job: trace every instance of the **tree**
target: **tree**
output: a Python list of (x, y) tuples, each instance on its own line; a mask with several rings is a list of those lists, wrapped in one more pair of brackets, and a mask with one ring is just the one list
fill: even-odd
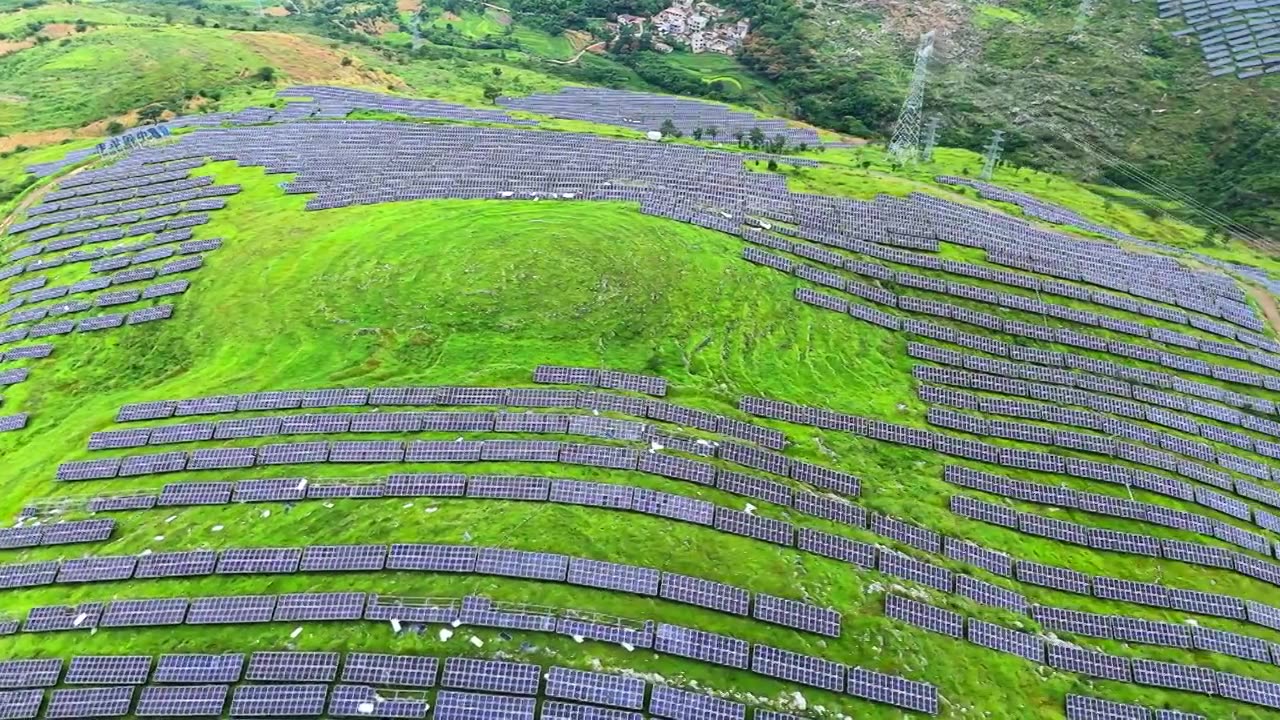
[(276, 71), (272, 66), (264, 66), (259, 69), (255, 75), (260, 81), (267, 82), (271, 82), (275, 79)]
[(344, 56), (342, 59), (340, 64), (345, 67), (351, 66), (353, 62), (350, 56)]
[(163, 106), (156, 104), (152, 104), (144, 107), (138, 111), (139, 120), (143, 123), (158, 123), (164, 112)]
[(780, 154), (784, 152), (786, 145), (786, 138), (783, 134), (774, 135), (774, 138), (768, 144), (769, 151), (775, 153)]
[(697, 127), (692, 130), (691, 134), (695, 140), (701, 140), (703, 136), (703, 130), (701, 127)]
[(679, 135), (679, 131), (672, 120), (669, 118), (664, 120), (660, 127), (660, 132), (663, 136), (678, 137)]
[(206, 19), (201, 15), (197, 15), (194, 19), (194, 24), (202, 27), (206, 25)]
[(502, 68), (496, 66), (492, 68), (492, 74), (496, 77), (501, 77), (502, 73), (503, 73)]
[(718, 129), (714, 126), (709, 126), (704, 132), (714, 141), (718, 134)]
[(496, 104), (496, 99), (502, 95), (502, 88), (495, 84), (486, 84), (483, 89), (483, 96), (492, 104)]
[(763, 131), (757, 126), (753, 126), (748, 135), (749, 143), (752, 148), (757, 149), (764, 147), (766, 141), (766, 137)]
[(108, 135), (117, 135), (124, 130), (124, 125), (117, 121), (110, 121), (106, 128)]
[(79, 19), (75, 22), (74, 29), (76, 33), (82, 33), (86, 32), (89, 28), (88, 24), (83, 19)]
[(744, 147), (745, 145), (744, 141), (745, 134), (740, 130), (734, 132), (734, 136), (736, 140), (739, 147)]
[(802, 153), (808, 151), (808, 144), (805, 142), (800, 142), (797, 146), (797, 150)]
[(774, 159), (770, 159), (767, 164), (767, 170), (776, 172), (778, 169), (778, 164)]

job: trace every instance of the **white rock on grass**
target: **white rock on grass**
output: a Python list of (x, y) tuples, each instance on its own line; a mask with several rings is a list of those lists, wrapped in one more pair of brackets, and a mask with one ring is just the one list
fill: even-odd
[(290, 635), (290, 639), (295, 639), (301, 635), (303, 631), (303, 626), (299, 626), (294, 629)]
[(217, 533), (222, 531), (224, 528), (224, 526), (219, 524), (220, 525), (215, 525), (211, 528), (211, 532)]
[(442, 628), (438, 634), (439, 639), (443, 642), (449, 640), (453, 635), (453, 631), (447, 628)]
[(474, 647), (480, 648), (484, 646), (484, 641), (479, 638), (475, 636), (470, 636), (469, 641)]

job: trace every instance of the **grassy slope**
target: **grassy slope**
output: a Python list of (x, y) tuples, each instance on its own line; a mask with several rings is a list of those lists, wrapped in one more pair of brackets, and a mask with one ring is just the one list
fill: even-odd
[[(923, 409), (913, 398), (902, 337), (791, 301), (794, 280), (738, 261), (739, 242), (727, 236), (637, 214), (628, 206), (575, 203), (417, 202), (307, 213), (258, 171), (221, 166), (216, 176), (247, 187), (199, 236), (222, 235), (228, 244), (210, 257), (172, 322), (92, 338), (70, 337), (9, 398), (36, 415), (29, 430), (0, 439), (7, 492), (0, 509), (10, 513), (29, 497), (154, 488), (170, 478), (125, 480), (70, 487), (49, 482), (56, 462), (81, 456), (88, 433), (109, 426), (116, 406), (129, 401), (291, 387), (410, 384), (523, 384), (539, 362), (594, 364), (661, 373), (675, 383), (674, 401), (725, 412), (742, 393), (758, 393), (916, 424)], [(102, 553), (205, 546), (404, 541), (498, 544), (650, 564), (795, 597), (799, 589), (846, 612), (845, 637), (829, 643), (735, 619), (608, 593), (485, 578), (450, 579), (390, 573), (370, 578), (323, 577), (215, 579), (5, 593), (5, 608), (16, 609), (76, 598), (354, 589), (410, 595), (458, 595), (468, 591), (684, 623), (931, 680), (954, 705), (945, 714), (960, 717), (966, 708), (1006, 718), (1059, 717), (1061, 694), (1080, 691), (1210, 712), (1224, 709), (1206, 699), (1082, 680), (884, 621), (879, 610), (883, 579), (840, 564), (697, 528), (599, 510), (484, 502), (389, 500), (193, 509), (121, 515), (121, 537)], [(794, 428), (795, 455), (831, 463), (864, 476), (868, 506), (1043, 561), (1268, 600), (1270, 590), (1225, 573), (1131, 560), (1075, 549), (961, 521), (949, 513), (937, 455)], [(0, 651), (8, 654), (274, 648), (360, 647), (447, 653), (465, 652), (462, 637), (443, 644), (431, 635), (394, 637), (384, 629), (310, 625), (290, 644), (286, 625), (226, 633), (191, 631), (102, 632), (93, 637), (16, 638)], [(752, 676), (593, 645), (577, 649), (567, 640), (534, 636), (532, 656), (543, 662), (589, 661), (685, 676), (716, 687), (776, 696), (784, 686)], [(489, 465), (459, 470), (574, 475), (695, 495), (686, 485), (627, 473), (599, 475), (571, 469)], [(1028, 594), (1041, 602), (1162, 619), (1161, 612), (1035, 589)], [(885, 708), (805, 690), (809, 700), (867, 717), (896, 717)], [(269, 470), (270, 475), (377, 475), (387, 468), (324, 467)], [(1200, 654), (1194, 661), (1220, 669), (1267, 677), (1260, 665)], [(1089, 642), (1126, 654), (1184, 660), (1184, 653)], [(5, 553), (8, 560), (78, 554), (78, 549)], [(999, 614), (945, 599), (966, 612), (1010, 622)], [(703, 489), (701, 496), (739, 508), (743, 501)], [(261, 476), (243, 472), (197, 474), (198, 479)], [(1247, 630), (1235, 623), (1214, 622), (1216, 628)], [(858, 530), (825, 528), (867, 540)], [(1246, 631), (1280, 641), (1280, 633)]]

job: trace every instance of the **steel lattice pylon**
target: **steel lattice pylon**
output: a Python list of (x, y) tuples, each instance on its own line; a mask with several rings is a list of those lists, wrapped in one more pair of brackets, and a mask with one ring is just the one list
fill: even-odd
[(915, 63), (911, 83), (889, 146), (889, 152), (895, 159), (904, 164), (915, 160), (920, 156), (921, 112), (928, 73), (928, 63), (933, 52), (934, 30), (921, 35), (915, 58)]
[(992, 139), (985, 150), (984, 165), (980, 174), (980, 180), (990, 180), (1001, 153), (1004, 131), (1000, 130), (993, 131)]

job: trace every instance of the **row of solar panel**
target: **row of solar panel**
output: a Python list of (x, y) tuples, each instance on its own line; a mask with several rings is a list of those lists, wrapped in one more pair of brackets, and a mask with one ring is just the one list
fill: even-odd
[(40, 524), (20, 525), (8, 528), (0, 528), (0, 549), (9, 549), (105, 541), (111, 537), (116, 525), (114, 519), (93, 519), (91, 520), (65, 521), (46, 525)]
[[(959, 331), (918, 319), (923, 316), (936, 316), (988, 330), (1023, 336), (1038, 340), (1127, 357), (1136, 357), (1186, 372), (1253, 387), (1280, 388), (1280, 375), (1243, 370), (1236, 367), (1210, 363), (1193, 357), (1160, 351), (1146, 346), (1109, 341), (1102, 336), (1049, 326), (1017, 321), (1007, 321), (1000, 317), (945, 303), (896, 294), (888, 290), (854, 281), (846, 281), (840, 276), (747, 246), (742, 256), (748, 261), (811, 279), (829, 287), (834, 285), (843, 292), (899, 310), (900, 314), (890, 313), (802, 287), (796, 290), (796, 299), (812, 305), (858, 317), (870, 309), (885, 316), (876, 323), (929, 337), (956, 336)], [(965, 340), (977, 349), (1007, 357), (1009, 344), (985, 335), (970, 335)], [(1277, 362), (1270, 353), (1255, 349), (1233, 353), (1272, 370)], [(1235, 346), (1213, 342), (1209, 346), (1226, 352)]]
[[(1008, 360), (981, 356), (919, 342), (908, 343), (908, 354), (918, 358), (1010, 379), (1009, 388), (1024, 396), (1034, 388), (1038, 399), (1083, 406), (1130, 418), (1142, 419), (1200, 435), (1203, 431), (1195, 419), (1159, 412), (1160, 409), (1177, 411), (1280, 437), (1280, 422), (1253, 414), (1271, 415), (1278, 411), (1274, 401), (1227, 391), (1217, 385), (1186, 380), (1177, 376), (1112, 364), (1095, 358), (1020, 346), (1008, 346)], [(957, 341), (966, 339), (944, 335), (939, 340), (968, 347)]]
[(533, 373), (533, 381), (537, 383), (582, 385), (637, 392), (655, 396), (663, 396), (667, 394), (668, 385), (665, 378), (593, 368), (544, 365), (539, 365)]
[[(1063, 487), (1017, 480), (958, 466), (948, 465), (943, 473), (946, 481), (965, 487), (1034, 503), (1080, 509), (1109, 516), (1149, 521), (1163, 526), (1200, 533), (1207, 536), (1227, 540), (1265, 555), (1270, 554), (1272, 545), (1267, 538), (1200, 515), (1124, 498), (1082, 492)], [(1024, 513), (1017, 515), (992, 515), (992, 521), (1012, 521), (1007, 527), (1095, 548), (1180, 560), (1187, 556), (1195, 557), (1197, 564), (1211, 564), (1217, 567), (1232, 568), (1232, 553), (1226, 549), (1194, 542), (1171, 540), (1138, 533), (1119, 533), (1081, 525), (1046, 523), (1033, 514)]]
[[(952, 328), (883, 311), (876, 308), (799, 287), (795, 294), (797, 300), (814, 306), (849, 315), (884, 327), (1005, 357), (1013, 355), (1016, 346), (987, 336), (961, 332)], [(1280, 376), (1251, 373), (1236, 368), (1213, 365), (1182, 356), (1163, 354), (1162, 359), (1168, 367), (1217, 379), (1280, 391)], [(1165, 388), (1171, 388), (1182, 379), (1170, 374), (1137, 369), (1094, 359), (1095, 371), (1108, 370), (1116, 377), (1124, 377)], [(1221, 387), (1195, 382), (1194, 387), (1208, 387), (1215, 400), (1225, 401), (1230, 397), (1254, 408), (1267, 407), (1271, 413), (1278, 412), (1274, 402), (1235, 393), (1228, 395)], [(1108, 350), (1106, 342), (1085, 342), (1079, 338), (1091, 337), (1059, 329), (1054, 335), (1054, 342), (1092, 349)], [(1182, 380), (1185, 387), (1193, 385)]]
[(1057, 669), (1097, 678), (1223, 697), (1280, 709), (1280, 683), (1215, 671), (1204, 667), (1111, 655), (964, 616), (958, 613), (891, 593), (886, 595), (885, 606), (886, 616), (933, 632), (968, 641), (987, 648), (1010, 654)]
[[(997, 414), (1005, 414), (1105, 431), (1124, 439), (1137, 441), (1163, 450), (1142, 448), (1114, 439), (1082, 437), (1071, 446), (1105, 454), (1115, 454), (1142, 464), (1177, 472), (1193, 479), (1211, 475), (1219, 483), (1230, 483), (1230, 474), (1181, 459), (1166, 450), (1206, 462), (1214, 462), (1222, 468), (1266, 480), (1280, 469), (1269, 466), (1266, 462), (1248, 458), (1125, 420), (1090, 412), (1070, 410), (1056, 405), (1075, 404), (1108, 413), (1151, 422), (1188, 432), (1195, 432), (1210, 440), (1227, 444), (1273, 459), (1280, 454), (1280, 444), (1253, 438), (1247, 434), (1208, 425), (1146, 404), (1054, 385), (1041, 385), (965, 370), (915, 365), (913, 375), (921, 380), (1009, 395), (1034, 397), (1054, 401), (1054, 406), (984, 398), (950, 390), (944, 390), (948, 404), (971, 409), (991, 408)], [(1057, 435), (1071, 440), (1080, 433), (1050, 433), (1046, 428), (1028, 425), (1020, 428), (1021, 432), (1042, 442), (1054, 443)], [(966, 362), (967, 366), (995, 370), (986, 362)], [(941, 353), (931, 352), (931, 359), (941, 357)]]
[[(117, 415), (118, 422), (251, 411), (374, 406), (444, 406), (448, 405), (577, 409), (612, 412), (667, 422), (751, 441), (773, 449), (782, 449), (787, 442), (780, 432), (709, 412), (661, 401), (604, 393), (536, 388), (460, 387), (401, 387), (397, 388), (351, 388), (298, 391), (279, 391), (122, 405)], [(389, 425), (389, 430), (414, 430), (414, 417), (423, 413), (397, 413), (399, 424)], [(502, 417), (511, 423), (518, 423), (524, 415), (499, 413), (475, 413), (474, 424), (485, 425), (480, 416)], [(244, 437), (237, 432), (252, 432), (252, 425), (241, 431), (233, 423), (222, 432), (228, 437)], [(564, 423), (576, 416), (548, 416), (546, 423)], [(348, 418), (349, 422), (379, 423), (376, 418), (366, 416), (363, 420)], [(589, 419), (609, 420), (592, 415), (580, 417), (579, 422)], [(322, 416), (341, 423), (342, 416)], [(429, 423), (416, 429), (436, 429)], [(258, 418), (257, 422), (269, 422), (271, 418)], [(437, 429), (450, 430), (459, 428), (444, 426)]]
[[(753, 604), (749, 590), (718, 582), (641, 567), (557, 554), (471, 546), (394, 544), (390, 546), (378, 545), (333, 545), (298, 548), (228, 548), (221, 551), (204, 550), (78, 558), (0, 566), (0, 587), (27, 587), (55, 583), (82, 583), (224, 574), (274, 574), (302, 572), (374, 572), (384, 570), (473, 573), (559, 582), (657, 597), (744, 616), (805, 631), (839, 637), (841, 614), (831, 609), (756, 592)], [(324, 603), (336, 601), (334, 595), (299, 594), (275, 609), (277, 620), (302, 619), (327, 613)], [(341, 594), (346, 614), (358, 617), (365, 601), (362, 593)], [(166, 621), (181, 621), (185, 606), (174, 601), (164, 607)], [(42, 620), (24, 625), (24, 632), (63, 628), (64, 617), (46, 628)], [(124, 607), (120, 621), (136, 621), (134, 611)], [(109, 608), (106, 619), (115, 624), (117, 614)]]
[[(405, 623), (431, 622), (549, 632), (652, 649), (657, 652), (745, 670), (816, 687), (835, 690), (920, 711), (936, 713), (937, 697), (933, 686), (766, 646), (752, 646), (744, 640), (679, 626), (630, 621), (574, 611), (512, 604), (494, 604), (486, 598), (472, 596), (458, 601), (442, 599), (410, 600), (370, 596), (364, 614), (343, 612), (350, 593), (332, 593), (324, 597), (333, 610), (324, 617), (306, 617), (293, 620), (389, 620), (397, 629)], [(532, 694), (537, 693), (540, 667), (513, 663), (452, 659), (447, 662), (441, 686)], [(337, 678), (338, 653), (256, 653), (243, 679), (282, 682), (331, 682)], [(389, 656), (359, 656), (354, 665), (350, 654), (342, 681), (429, 688), (435, 676), (435, 659), (410, 661)], [(233, 682), (239, 679), (243, 656), (180, 655), (162, 659), (152, 682)], [(78, 670), (75, 662), (64, 683), (144, 683), (152, 661), (148, 656), (86, 657)], [(206, 613), (216, 608), (221, 615), (203, 618), (201, 622), (246, 623), (271, 621), (267, 600), (276, 601), (275, 596), (240, 596), (223, 598), (197, 598), (191, 601), (192, 612)], [(0, 661), (0, 687), (46, 687), (57, 683), (61, 662), (56, 660)], [(77, 629), (97, 627), (97, 608), (82, 606), (61, 609), (82, 619)], [(152, 606), (184, 599), (169, 598), (114, 602), (144, 603)]]
[[(1002, 448), (979, 441), (970, 441), (915, 428), (895, 425), (860, 417), (801, 406), (779, 407), (784, 404), (757, 398), (744, 399), (743, 409), (749, 412), (755, 411), (777, 419), (792, 418), (791, 422), (804, 422), (818, 426), (950, 455), (1018, 468), (1066, 473), (1075, 476), (1136, 486), (1191, 501), (1208, 500), (1203, 491), (1180, 494), (1161, 476), (1127, 468), (1036, 451)], [(1237, 552), (1231, 554), (1233, 568), (1242, 574), (1280, 586), (1280, 565)], [(1223, 533), (1223, 538), (1245, 547), (1251, 547), (1250, 540), (1236, 532)], [(1196, 553), (1189, 553), (1185, 561), (1213, 564), (1195, 559)]]
[[(1248, 505), (1174, 478), (1125, 466), (1066, 456), (1064, 463), (1067, 474), (1139, 487), (1181, 500), (1193, 502), (1251, 521), (1265, 529), (1275, 522), (1269, 513), (1251, 510)], [(1152, 467), (1173, 467), (1179, 475), (1280, 508), (1280, 492), (1243, 479), (1233, 478), (1228, 472), (1188, 461), (1168, 462), (1173, 456), (1152, 451), (1138, 454), (1139, 447), (1112, 440), (1115, 448), (1125, 450), (1123, 459), (1133, 458)], [(923, 381), (993, 390), (997, 392), (1017, 392), (1005, 387), (1006, 382), (994, 377), (988, 384), (981, 375), (963, 376), (944, 368), (917, 367), (915, 375)], [(1105, 423), (1105, 430), (1123, 437), (1140, 440), (1151, 440), (1152, 430), (1131, 423), (1116, 421)], [(1106, 449), (1109, 445), (1079, 433), (1057, 433), (1058, 445), (1075, 449), (1082, 448)], [(1224, 467), (1256, 476), (1270, 474), (1269, 466), (1234, 456), (1224, 456)], [(960, 441), (963, 448), (982, 459), (991, 453), (989, 444)], [(1057, 413), (1063, 420), (1084, 421), (1083, 413), (1060, 408)]]

